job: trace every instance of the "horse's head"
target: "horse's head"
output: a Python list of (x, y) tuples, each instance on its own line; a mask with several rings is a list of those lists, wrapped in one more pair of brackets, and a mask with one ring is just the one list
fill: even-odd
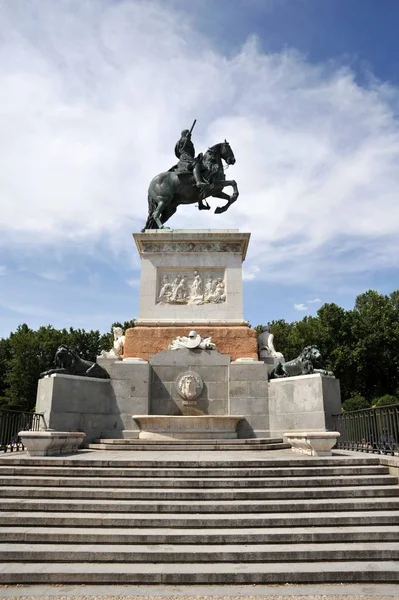
[(220, 155), (223, 160), (229, 165), (234, 165), (236, 161), (234, 154), (231, 148), (229, 143), (225, 140), (225, 141), (219, 144), (220, 148)]

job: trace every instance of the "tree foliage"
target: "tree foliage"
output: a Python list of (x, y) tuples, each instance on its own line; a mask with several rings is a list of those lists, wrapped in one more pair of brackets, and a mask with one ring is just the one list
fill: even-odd
[(58, 330), (49, 325), (41, 327), (37, 330), (33, 330), (26, 324), (22, 324), (11, 334), (9, 338), (0, 340), (0, 398), (1, 406), (15, 409), (30, 410), (34, 408), (36, 399), (37, 384), (40, 373), (54, 366), (54, 359), (57, 348), (61, 344), (66, 344), (76, 350), (82, 358), (93, 361), (103, 348), (108, 350), (111, 346), (108, 334), (102, 334), (98, 331), (88, 331), (73, 328)]
[(271, 321), (268, 326), (275, 336), (275, 348), (284, 354), (287, 361), (296, 357), (306, 345), (316, 344), (321, 351), (327, 368), (333, 371), (340, 380), (342, 399), (351, 399), (362, 396), (370, 407), (372, 400), (387, 394), (396, 396), (399, 389), (399, 289), (388, 296), (371, 290), (358, 296), (353, 310), (346, 310), (332, 303), (324, 304), (318, 311), (316, 317), (304, 317), (301, 321), (288, 323), (284, 320)]

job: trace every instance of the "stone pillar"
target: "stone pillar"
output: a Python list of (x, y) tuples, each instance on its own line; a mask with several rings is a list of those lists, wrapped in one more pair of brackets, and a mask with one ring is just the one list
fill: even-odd
[(243, 438), (254, 437), (269, 437), (268, 378), (267, 365), (262, 361), (242, 361), (238, 360), (231, 363), (229, 371), (229, 414), (234, 415), (243, 415), (246, 419), (240, 423), (238, 433), (239, 437)]

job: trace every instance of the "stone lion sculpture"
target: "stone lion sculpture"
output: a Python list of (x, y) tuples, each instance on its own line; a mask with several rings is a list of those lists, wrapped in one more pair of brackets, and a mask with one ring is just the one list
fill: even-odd
[(107, 371), (102, 367), (96, 363), (82, 359), (77, 353), (77, 352), (66, 345), (60, 345), (57, 350), (55, 356), (55, 363), (58, 367), (46, 371), (40, 374), (40, 377), (43, 377), (54, 374), (64, 374), (109, 379), (110, 377)]
[(304, 349), (297, 358), (287, 362), (279, 362), (270, 374), (270, 379), (277, 378), (288, 377), (318, 373), (330, 376), (334, 376), (333, 372), (326, 370), (323, 366), (321, 353), (317, 346), (312, 345), (304, 348)]

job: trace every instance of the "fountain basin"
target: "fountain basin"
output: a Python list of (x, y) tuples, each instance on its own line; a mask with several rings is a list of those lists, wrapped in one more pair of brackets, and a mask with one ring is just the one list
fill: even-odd
[(232, 439), (238, 437), (236, 429), (238, 424), (244, 417), (236, 415), (210, 415), (188, 416), (150, 415), (134, 415), (133, 420), (140, 428), (139, 439), (180, 439), (185, 440), (192, 439), (196, 440), (207, 439)]

